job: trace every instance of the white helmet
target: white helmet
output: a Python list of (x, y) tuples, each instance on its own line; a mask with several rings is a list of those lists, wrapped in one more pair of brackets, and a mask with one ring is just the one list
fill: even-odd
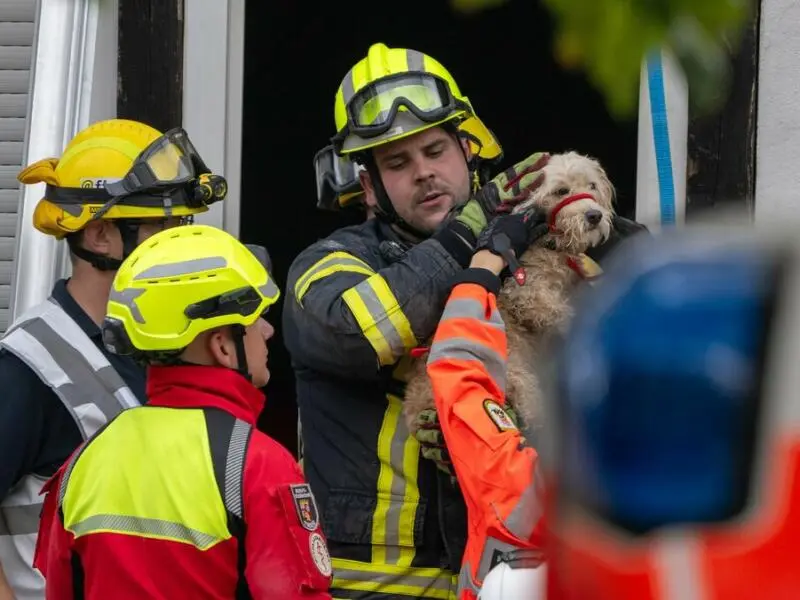
[(506, 553), (497, 565), (491, 569), (485, 578), (477, 600), (546, 600), (546, 564), (541, 561), (541, 555), (537, 554), (535, 558), (528, 552), (524, 551)]

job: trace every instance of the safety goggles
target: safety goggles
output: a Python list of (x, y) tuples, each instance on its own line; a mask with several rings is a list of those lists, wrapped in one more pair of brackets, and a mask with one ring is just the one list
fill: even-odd
[(348, 134), (367, 139), (376, 137), (389, 131), (401, 109), (407, 110), (424, 123), (435, 123), (443, 120), (460, 110), (471, 111), (470, 106), (465, 102), (454, 97), (449, 86), (442, 78), (426, 73), (405, 73), (381, 79), (358, 90), (347, 104), (348, 124), (335, 136), (334, 141), (343, 141)]
[(335, 210), (346, 204), (355, 197), (363, 193), (360, 182), (359, 173), (363, 170), (362, 166), (336, 154), (333, 145), (328, 145), (317, 152), (314, 158), (314, 165), (316, 181), (317, 201), (317, 207), (324, 210)]
[(123, 196), (165, 188), (175, 187), (188, 182), (209, 171), (184, 129), (175, 127), (155, 140), (141, 152), (126, 175), (121, 180), (106, 183), (105, 189), (108, 194), (114, 197)]

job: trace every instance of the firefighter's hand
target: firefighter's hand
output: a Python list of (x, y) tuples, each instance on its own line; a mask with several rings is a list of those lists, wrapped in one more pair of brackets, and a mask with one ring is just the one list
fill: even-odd
[(524, 200), (543, 183), (544, 179), (543, 167), (549, 162), (550, 154), (542, 152), (536, 152), (498, 175), (476, 192), (475, 196), (486, 214), (490, 217), (498, 212), (509, 212), (513, 206)]
[(415, 419), (415, 423), (417, 427), (415, 437), (420, 444), (423, 457), (434, 462), (439, 469), (449, 475), (454, 476), (453, 466), (446, 448), (444, 438), (438, 418), (438, 416), (435, 409), (427, 409), (420, 412)]

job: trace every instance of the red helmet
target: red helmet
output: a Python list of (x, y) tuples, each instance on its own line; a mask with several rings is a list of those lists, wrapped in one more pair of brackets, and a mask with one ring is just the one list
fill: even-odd
[(557, 436), (547, 471), (552, 481), (549, 523), (548, 600), (736, 600), (800, 598), (800, 397), (800, 244), (789, 239), (763, 238), (743, 232), (684, 232), (634, 240), (609, 263), (603, 281), (584, 297), (563, 347), (555, 383)]

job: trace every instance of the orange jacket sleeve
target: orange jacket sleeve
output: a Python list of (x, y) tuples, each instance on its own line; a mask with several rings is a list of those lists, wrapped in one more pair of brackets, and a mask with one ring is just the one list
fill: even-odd
[(468, 508), (469, 530), (459, 587), (461, 598), (473, 598), (486, 574), (495, 563), (500, 553), (518, 549), (539, 549), (541, 545), (540, 525), (543, 497), (540, 478), (537, 474), (538, 453), (526, 444), (520, 432), (504, 411), (507, 346), (504, 324), (496, 306), (496, 291), (500, 283), (488, 270), (468, 269), (451, 292), (431, 348), (427, 368), (432, 382), (438, 414), (448, 450)]

